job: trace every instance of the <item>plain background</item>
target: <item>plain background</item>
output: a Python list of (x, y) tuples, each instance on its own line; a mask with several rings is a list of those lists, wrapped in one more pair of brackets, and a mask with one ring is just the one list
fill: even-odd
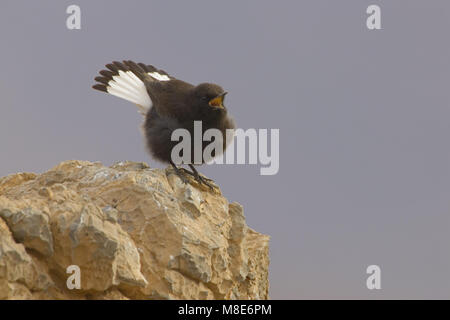
[[(153, 167), (163, 167), (148, 157), (139, 129), (141, 117), (132, 103), (91, 90), (93, 79), (104, 65), (114, 60), (131, 59), (154, 65), (181, 79), (194, 83), (209, 81), (220, 84), (229, 92), (226, 103), (240, 128), (280, 128), (280, 172), (274, 176), (259, 176), (259, 165), (218, 165), (201, 167), (200, 171), (217, 181), (226, 197), (243, 205), (249, 226), (271, 236), (270, 294), (273, 299), (350, 298), (370, 299), (391, 298), (450, 298), (450, 147), (450, 94), (449, 85), (450, 63), (450, 2), (446, 0), (348, 1), (280, 1), (264, 0), (228, 1), (85, 1), (42, 1), (1, 0), (0, 5), (1, 66), (0, 71), (0, 176), (22, 171), (43, 172), (64, 160), (75, 159), (103, 162), (106, 166), (121, 160), (144, 161)], [(382, 30), (369, 31), (366, 26), (366, 9), (371, 3), (381, 6)], [(66, 29), (66, 9), (71, 3), (81, 6), (82, 30)], [(372, 264), (382, 267), (381, 290), (366, 289), (366, 267)]]

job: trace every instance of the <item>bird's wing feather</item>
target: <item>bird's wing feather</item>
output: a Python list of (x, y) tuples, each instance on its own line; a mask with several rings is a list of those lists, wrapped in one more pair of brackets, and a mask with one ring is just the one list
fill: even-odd
[(110, 94), (124, 99), (134, 103), (138, 106), (141, 114), (145, 115), (152, 106), (153, 104), (152, 99), (149, 94), (146, 85), (149, 82), (168, 82), (166, 81), (176, 80), (164, 71), (157, 69), (151, 65), (146, 65), (142, 63), (136, 63), (132, 61), (128, 61), (118, 62), (116, 61), (106, 65), (107, 70), (102, 70), (99, 72), (101, 76), (96, 77), (95, 79), (98, 83), (93, 86), (94, 89), (106, 92)]

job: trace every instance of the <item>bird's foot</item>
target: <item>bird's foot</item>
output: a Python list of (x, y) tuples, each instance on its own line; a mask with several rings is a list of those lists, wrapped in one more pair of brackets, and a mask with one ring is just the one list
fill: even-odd
[(201, 185), (203, 184), (203, 185), (207, 186), (212, 190), (213, 190), (217, 187), (209, 182), (214, 182), (213, 180), (200, 175), (197, 171), (191, 172), (185, 169), (184, 168), (184, 172), (192, 176), (193, 176), (194, 180)]
[(189, 166), (192, 171), (193, 172), (186, 171), (188, 172), (192, 175), (193, 175), (195, 180), (201, 185), (205, 185), (209, 187), (211, 191), (215, 191), (213, 190), (217, 187), (209, 182), (213, 182), (213, 180), (207, 178), (200, 175), (196, 169), (192, 164), (189, 164)]
[(193, 176), (196, 181), (200, 180), (205, 181), (214, 182), (214, 180), (212, 179), (206, 178), (208, 177), (200, 176), (197, 171), (197, 174), (196, 172), (192, 172), (184, 168), (179, 169), (181, 170), (185, 173), (190, 175)]
[(196, 169), (192, 166), (190, 166), (193, 171), (192, 172), (188, 170), (183, 168), (179, 168), (174, 164), (172, 164), (173, 169), (178, 177), (179, 177), (184, 184), (189, 184), (189, 180), (186, 175), (187, 174), (193, 177), (196, 182), (200, 185), (204, 185), (210, 188), (213, 192), (215, 188), (218, 188), (213, 184), (209, 182), (214, 182), (213, 180), (200, 175)]
[(208, 182), (213, 180), (207, 178), (199, 175), (195, 176), (194, 174), (194, 179), (200, 184), (202, 184), (207, 186), (212, 190), (216, 189), (214, 188), (216, 187)]
[(189, 180), (185, 175), (183, 171), (184, 171), (184, 168), (182, 172), (182, 170), (174, 166), (173, 165), (173, 169), (175, 173), (180, 179), (184, 184), (189, 184)]

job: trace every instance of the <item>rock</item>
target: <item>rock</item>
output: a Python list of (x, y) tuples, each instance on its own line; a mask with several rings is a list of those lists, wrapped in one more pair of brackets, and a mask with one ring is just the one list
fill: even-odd
[(45, 256), (51, 256), (53, 253), (53, 241), (50, 228), (48, 215), (34, 208), (28, 207), (24, 207), (20, 208), (16, 207), (16, 203), (6, 198), (0, 198), (0, 216), (4, 219), (12, 233), (14, 238), (18, 242), (23, 243), (27, 248), (35, 250)]
[[(229, 203), (222, 195), (219, 189), (211, 190), (191, 179), (185, 185), (171, 169), (151, 169), (144, 163), (121, 162), (107, 168), (101, 164), (82, 161), (65, 161), (44, 174), (21, 173), (0, 178), (0, 299), (268, 299), (268, 247), (269, 237), (256, 232), (246, 225), (242, 206), (237, 203)], [(69, 266), (77, 266), (80, 271), (80, 288), (69, 289), (67, 283), (75, 278)]]

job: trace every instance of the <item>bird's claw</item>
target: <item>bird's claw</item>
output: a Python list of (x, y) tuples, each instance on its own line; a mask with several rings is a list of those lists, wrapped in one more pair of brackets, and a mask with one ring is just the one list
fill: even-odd
[[(199, 179), (203, 181), (215, 182), (214, 181), (214, 180), (203, 176), (197, 175), (194, 173), (184, 168), (179, 169), (183, 171), (183, 172), (188, 174), (194, 177), (194, 178), (197, 182)], [(198, 177), (200, 178), (197, 178)]]
[(212, 190), (214, 190), (215, 186), (208, 182), (214, 182), (214, 180), (208, 178), (200, 175), (200, 174), (194, 172), (190, 172), (190, 171), (183, 168), (179, 169), (181, 170), (185, 173), (186, 173), (190, 175), (200, 184), (206, 185), (207, 186)]
[(203, 184), (207, 186), (212, 190), (214, 190), (215, 186), (209, 183), (208, 181), (212, 181), (214, 180), (203, 177), (199, 175), (195, 176), (194, 175), (194, 179), (200, 184)]
[(213, 190), (217, 187), (209, 182), (214, 182), (213, 180), (202, 176), (196, 171), (192, 172), (183, 168), (179, 168), (173, 165), (173, 169), (175, 173), (180, 179), (184, 184), (189, 184), (189, 180), (186, 175), (187, 174), (193, 177), (193, 178), (198, 184), (203, 185), (204, 185), (210, 188), (210, 190)]

